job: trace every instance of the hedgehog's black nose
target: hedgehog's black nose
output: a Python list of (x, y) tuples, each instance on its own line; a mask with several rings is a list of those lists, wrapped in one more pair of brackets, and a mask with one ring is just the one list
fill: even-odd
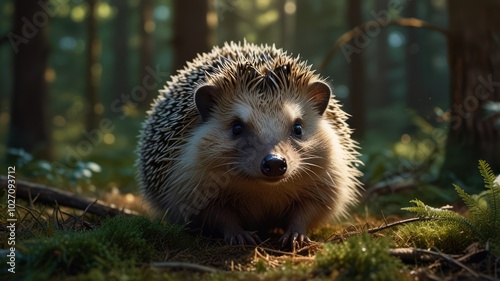
[(285, 158), (278, 154), (269, 154), (262, 160), (261, 165), (261, 170), (263, 174), (269, 177), (276, 177), (284, 175), (287, 169), (287, 165), (286, 160)]

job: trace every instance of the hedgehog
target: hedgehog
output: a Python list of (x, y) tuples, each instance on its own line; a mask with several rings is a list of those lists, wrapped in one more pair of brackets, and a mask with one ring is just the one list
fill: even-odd
[(188, 229), (221, 237), (229, 244), (258, 244), (263, 231), (279, 230), (283, 234), (279, 240), (283, 245), (310, 242), (307, 232), (332, 219), (346, 215), (349, 207), (356, 203), (361, 189), (358, 145), (351, 137), (352, 131), (346, 122), (348, 116), (334, 98), (331, 88), (306, 62), (274, 46), (245, 43), (227, 43), (197, 57), (170, 79), (154, 101), (143, 126), (138, 147), (138, 178), (146, 201), (172, 223), (185, 225)]

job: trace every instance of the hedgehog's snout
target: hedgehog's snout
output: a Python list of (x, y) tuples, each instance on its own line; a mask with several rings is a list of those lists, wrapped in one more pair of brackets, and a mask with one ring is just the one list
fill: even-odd
[(266, 176), (275, 178), (283, 176), (286, 173), (287, 169), (287, 163), (285, 158), (279, 154), (269, 154), (264, 157), (264, 158), (261, 163), (261, 172)]

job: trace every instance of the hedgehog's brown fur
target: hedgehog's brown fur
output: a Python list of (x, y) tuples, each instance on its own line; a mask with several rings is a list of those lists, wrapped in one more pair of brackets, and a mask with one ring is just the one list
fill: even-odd
[[(272, 46), (259, 46), (245, 42), (225, 44), (222, 48), (215, 48), (209, 53), (201, 54), (176, 75), (159, 94), (144, 124), (138, 151), (140, 155), (138, 160), (139, 178), (146, 199), (157, 209), (165, 211), (170, 222), (186, 224), (190, 227), (221, 235), (230, 243), (255, 243), (257, 238), (254, 231), (278, 227), (283, 228), (282, 242), (298, 239), (307, 240), (306, 231), (329, 218), (345, 214), (348, 207), (357, 201), (360, 172), (354, 167), (359, 163), (356, 143), (350, 137), (351, 131), (345, 121), (347, 116), (332, 97), (329, 86), (303, 62)], [(284, 175), (271, 180), (260, 171), (262, 159), (271, 153), (282, 155), (286, 159), (287, 169)], [(296, 124), (302, 125), (302, 131), (293, 132)], [(239, 125), (240, 131), (234, 131), (235, 122)]]

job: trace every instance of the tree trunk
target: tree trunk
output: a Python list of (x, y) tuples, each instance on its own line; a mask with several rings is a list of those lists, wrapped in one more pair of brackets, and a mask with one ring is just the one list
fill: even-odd
[(175, 52), (174, 65), (174, 69), (177, 70), (185, 66), (186, 62), (192, 60), (199, 52), (205, 52), (209, 50), (209, 45), (208, 45), (210, 33), (207, 21), (208, 5), (208, 0), (174, 0), (174, 48)]
[[(147, 77), (149, 74), (147, 70), (149, 68), (155, 69), (155, 66), (151, 64), (153, 64), (153, 56), (154, 52), (153, 47), (153, 41), (152, 34), (154, 30), (153, 9), (153, 0), (142, 0), (139, 7), (140, 9), (140, 77), (139, 81), (143, 81), (144, 77)], [(138, 100), (139, 106), (144, 109), (149, 109), (150, 105), (157, 93), (155, 90), (147, 91), (147, 94), (143, 100)]]
[(280, 16), (280, 29), (282, 36), (280, 45), (285, 49), (290, 50), (294, 50), (294, 43), (296, 31), (296, 23), (295, 19), (296, 13), (296, 0), (281, 0), (277, 2), (278, 4), (278, 8)]
[(100, 41), (98, 37), (98, 32), (97, 28), (98, 22), (98, 17), (96, 9), (99, 2), (99, 0), (88, 0), (89, 8), (89, 16), (87, 26), (87, 58), (86, 81), (86, 94), (88, 110), (87, 111), (87, 130), (89, 131), (98, 128), (99, 118), (103, 111), (103, 108), (99, 101), (99, 85), (101, 73), (101, 65), (99, 60), (101, 49)]
[[(350, 84), (349, 89), (352, 111), (351, 126), (355, 129), (353, 136), (357, 139), (361, 139), (365, 132), (365, 115), (366, 109), (365, 105), (364, 88), (365, 78), (364, 80), (363, 62), (362, 53), (352, 53), (350, 57)], [(363, 22), (362, 17), (361, 0), (350, 0), (348, 3), (348, 23), (350, 28), (353, 28)]]
[[(428, 98), (428, 94), (425, 90), (425, 84), (421, 77), (422, 69), (422, 60), (425, 59), (422, 55), (422, 51), (419, 44), (423, 43), (419, 34), (422, 30), (413, 27), (407, 28), (408, 41), (405, 48), (406, 50), (406, 74), (407, 96), (407, 107), (413, 109), (420, 115), (424, 114), (425, 108), (429, 101)], [(418, 6), (420, 2), (414, 1), (409, 1), (407, 5), (407, 18), (418, 18), (417, 12)]]
[(10, 122), (8, 147), (23, 149), (37, 157), (48, 159), (52, 158), (52, 143), (49, 110), (49, 98), (48, 87), (45, 75), (48, 63), (49, 48), (47, 32), (48, 28), (48, 17), (33, 17), (37, 13), (43, 13), (40, 4), (36, 1), (14, 1), (15, 9), (13, 20), (13, 32), (7, 34), (14, 51), (13, 61), (14, 75), (13, 92), (11, 102)]
[(129, 14), (129, 1), (119, 0), (115, 0), (114, 3), (117, 9), (117, 16), (115, 20), (113, 45), (114, 53), (113, 90), (113, 100), (120, 100), (121, 94), (129, 94), (130, 90), (130, 86), (128, 68), (128, 48), (129, 30), (128, 26)]
[[(375, 45), (375, 51), (376, 57), (374, 58), (378, 74), (373, 82), (374, 87), (372, 88), (375, 99), (368, 97), (367, 98), (370, 102), (372, 108), (386, 108), (390, 105), (391, 99), (389, 72), (390, 58), (388, 54), (388, 30), (384, 27), (380, 27), (380, 31), (377, 36), (373, 38)], [(388, 9), (389, 4), (389, 0), (377, 0), (375, 3), (375, 11), (384, 11)]]
[(500, 35), (500, 18), (498, 14), (500, 10), (500, 1), (496, 0), (471, 1), (465, 0), (454, 0), (448, 2), (450, 36), (448, 49), (451, 81), (450, 89), (451, 93), (451, 119), (448, 137), (446, 161), (444, 167), (446, 172), (451, 172), (460, 177), (477, 174), (477, 163), (480, 158), (488, 161), (496, 173), (500, 170), (500, 129), (494, 124), (500, 120), (498, 116), (488, 118), (484, 116), (484, 105), (489, 101), (500, 101), (500, 43), (498, 39)]

